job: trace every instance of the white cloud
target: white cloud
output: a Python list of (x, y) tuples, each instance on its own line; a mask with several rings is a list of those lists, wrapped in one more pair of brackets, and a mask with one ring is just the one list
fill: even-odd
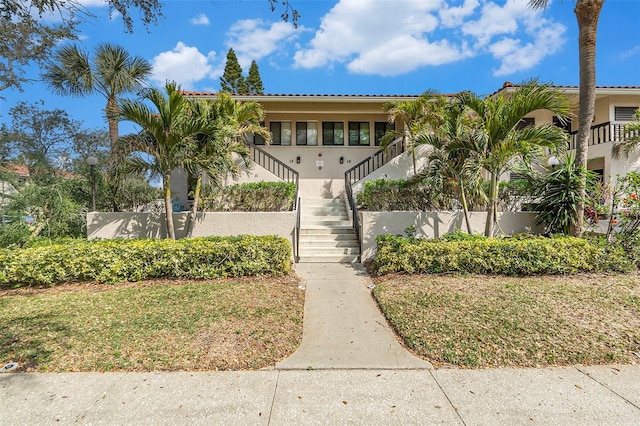
[[(410, 47), (402, 50), (407, 55), (411, 55), (417, 44), (422, 43), (422, 51), (428, 42), (423, 38), (423, 34), (431, 32), (437, 28), (438, 20), (433, 13), (445, 3), (439, 0), (426, 2), (414, 1), (396, 1), (392, 2), (353, 0), (341, 0), (321, 21), (320, 29), (316, 33), (308, 48), (298, 51), (294, 57), (295, 66), (303, 68), (312, 68), (330, 65), (335, 62), (345, 62), (355, 70), (365, 69), (368, 61), (381, 62), (375, 55), (384, 55), (392, 53), (396, 56), (396, 60), (411, 59), (396, 52), (382, 51), (385, 46), (397, 46), (402, 42), (410, 42)], [(367, 17), (359, 20), (358, 17)]]
[(249, 20), (241, 20), (234, 23), (227, 34), (228, 39), (227, 45), (233, 48), (243, 69), (247, 69), (252, 60), (258, 60), (271, 54), (284, 42), (290, 41), (297, 37), (297, 32), (304, 31), (303, 27), (295, 29), (292, 24), (280, 21), (270, 24), (270, 25), (259, 19), (253, 19)]
[(163, 85), (167, 80), (172, 80), (181, 85), (183, 89), (192, 89), (195, 83), (206, 78), (215, 78), (215, 69), (211, 64), (216, 57), (215, 52), (210, 52), (206, 55), (202, 54), (197, 48), (188, 46), (179, 41), (173, 50), (162, 52), (153, 58), (152, 62), (153, 70), (153, 80)]
[(620, 54), (620, 58), (623, 60), (633, 57), (637, 55), (640, 55), (640, 45), (637, 45), (632, 48), (625, 51)]
[(211, 23), (210, 22), (209, 18), (203, 13), (202, 13), (192, 18), (191, 18), (189, 22), (193, 25), (200, 25), (207, 26)]
[(344, 64), (350, 72), (388, 76), (410, 72), (424, 66), (437, 66), (462, 60), (474, 56), (490, 54), (498, 61), (496, 75), (503, 75), (532, 68), (541, 62), (545, 57), (558, 51), (565, 41), (563, 37), (566, 30), (564, 26), (551, 20), (542, 18), (542, 12), (532, 10), (524, 0), (510, 0), (498, 1), (474, 0), (392, 1), (340, 0), (322, 19), (313, 39), (305, 46), (298, 49), (294, 56), (294, 66), (301, 68), (331, 67), (339, 63)]
[(446, 5), (443, 9), (438, 12), (443, 26), (446, 27), (456, 27), (460, 25), (464, 22), (464, 19), (472, 15), (480, 4), (478, 0), (465, 0), (462, 6), (450, 6)]

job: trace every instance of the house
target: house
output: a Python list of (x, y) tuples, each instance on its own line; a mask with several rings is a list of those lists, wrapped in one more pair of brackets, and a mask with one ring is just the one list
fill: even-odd
[[(397, 212), (358, 212), (353, 199), (364, 181), (384, 177), (396, 179), (411, 176), (413, 163), (402, 138), (397, 139), (384, 150), (380, 150), (380, 138), (389, 130), (403, 131), (402, 122), (388, 123), (383, 107), (388, 101), (409, 101), (417, 99), (418, 95), (402, 96), (337, 95), (282, 95), (234, 95), (234, 99), (260, 102), (266, 111), (264, 126), (272, 132), (273, 140), (269, 146), (256, 137), (249, 141), (255, 166), (245, 171), (239, 181), (282, 180), (297, 183), (300, 196), (294, 216), (284, 216), (274, 221), (288, 224), (280, 234), (292, 238), (294, 259), (305, 262), (353, 262), (371, 257), (375, 249), (375, 236), (381, 233), (402, 234), (407, 225), (417, 229), (425, 236), (438, 236), (463, 226), (460, 212), (422, 212), (401, 218)], [(615, 143), (625, 137), (624, 125), (633, 119), (633, 114), (640, 105), (640, 86), (632, 87), (597, 87), (596, 92), (596, 107), (589, 148), (589, 168), (598, 172), (605, 179), (640, 167), (640, 158), (637, 153), (625, 158), (614, 159), (611, 151)], [(254, 218), (244, 223), (241, 215), (235, 215), (232, 221), (224, 222), (214, 218), (215, 225), (210, 227), (218, 235), (233, 235), (239, 232), (263, 232)], [(535, 229), (532, 215), (500, 213), (501, 229), (508, 233)], [(183, 206), (188, 206), (188, 179), (184, 171), (177, 170), (172, 180), (172, 192)], [(564, 126), (571, 135), (570, 149), (574, 149), (577, 120), (578, 87), (558, 87), (574, 101), (574, 119)], [(524, 120), (531, 124), (553, 123), (562, 125), (550, 111), (536, 111)], [(485, 214), (478, 211), (473, 219), (475, 232), (481, 232)], [(508, 95), (516, 86), (506, 82), (496, 93)], [(216, 93), (189, 92), (189, 96), (197, 98), (214, 98)], [(203, 227), (208, 220), (205, 213), (202, 218)]]
[[(389, 130), (402, 130), (402, 122), (389, 123), (382, 106), (389, 101), (409, 101), (417, 99), (418, 95), (292, 95), (280, 94), (276, 95), (233, 95), (236, 100), (258, 101), (264, 107), (266, 114), (264, 125), (273, 135), (273, 142), (266, 147), (262, 138), (252, 138), (252, 146), (269, 155), (269, 160), (279, 162), (296, 171), (304, 187), (305, 183), (316, 190), (328, 192), (335, 195), (344, 189), (345, 172), (379, 152), (380, 139)], [(624, 137), (624, 125), (634, 119), (633, 114), (640, 106), (640, 86), (609, 86), (596, 88), (596, 105), (589, 149), (589, 168), (601, 174), (605, 179), (640, 167), (639, 155), (632, 155), (628, 158), (614, 159), (611, 154), (612, 144)], [(571, 133), (570, 149), (574, 149), (577, 130), (578, 86), (557, 86), (571, 98), (574, 107), (574, 118), (563, 126)], [(353, 178), (352, 183), (360, 180), (376, 170), (390, 159), (388, 155), (362, 166)], [(532, 124), (554, 123), (560, 125), (559, 121), (550, 111), (537, 111), (525, 119)], [(173, 190), (183, 205), (188, 205), (186, 182), (184, 178), (178, 178)], [(255, 167), (242, 177), (242, 182), (276, 178)], [(508, 82), (493, 94), (507, 95), (518, 87)], [(188, 95), (198, 98), (212, 98), (216, 93), (188, 92)], [(257, 164), (269, 162), (260, 160), (260, 154), (253, 153)], [(402, 173), (392, 172), (395, 177), (400, 177)], [(390, 174), (377, 172), (381, 176)]]

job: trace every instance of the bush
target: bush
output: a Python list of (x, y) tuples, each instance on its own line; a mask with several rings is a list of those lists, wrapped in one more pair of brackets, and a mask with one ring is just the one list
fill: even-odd
[(294, 204), (296, 193), (296, 185), (293, 183), (281, 182), (264, 182), (236, 184), (225, 187), (220, 191), (216, 191), (212, 188), (208, 187), (203, 189), (203, 194), (201, 200), (200, 207), (206, 211), (288, 211), (292, 210)]
[(71, 244), (58, 244), (22, 249), (0, 249), (0, 284), (18, 287), (33, 285), (53, 285), (66, 282), (95, 281), (110, 283), (158, 278), (177, 278), (204, 279), (258, 275), (282, 275), (288, 273), (291, 267), (291, 245), (285, 238), (274, 236), (252, 236), (244, 235), (232, 237), (214, 237), (174, 240), (104, 240), (78, 241)]
[(377, 253), (373, 264), (377, 273), (405, 272), (413, 274), (457, 272), (461, 273), (515, 275), (552, 274), (574, 273), (582, 271), (589, 272), (627, 272), (635, 268), (622, 249), (613, 247), (601, 239), (591, 241), (570, 237), (557, 237), (551, 238), (539, 237), (517, 238), (478, 238), (471, 240), (457, 240), (451, 241), (403, 238), (398, 236), (384, 235), (377, 238)]
[(27, 224), (22, 221), (16, 221), (11, 223), (0, 225), (0, 247), (11, 247), (13, 246), (20, 247), (27, 243), (31, 235), (31, 230)]
[(449, 209), (453, 198), (453, 187), (447, 184), (447, 188), (437, 187), (428, 183), (419, 183), (409, 182), (405, 180), (397, 180), (379, 179), (365, 182), (363, 190), (357, 195), (357, 205), (363, 209), (373, 211), (418, 211), (441, 210)]

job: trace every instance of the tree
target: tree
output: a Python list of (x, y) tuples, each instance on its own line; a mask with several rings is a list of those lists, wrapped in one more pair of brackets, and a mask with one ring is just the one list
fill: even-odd
[[(579, 96), (578, 131), (576, 141), (576, 167), (582, 167), (586, 168), (590, 133), (595, 110), (596, 70), (595, 65), (597, 30), (599, 16), (605, 0), (575, 0), (575, 7), (574, 12), (576, 16), (579, 30)], [(586, 177), (581, 179), (580, 197), (575, 224), (572, 232), (573, 236), (581, 236), (584, 229), (584, 203), (586, 187)], [(545, 8), (551, 0), (529, 0), (530, 6), (535, 9)]]
[(215, 100), (200, 100), (194, 104), (194, 114), (195, 118), (209, 124), (199, 136), (195, 153), (186, 164), (189, 173), (193, 176), (197, 176), (194, 191), (194, 200), (190, 216), (189, 227), (187, 235), (191, 236), (200, 199), (201, 188), (205, 175), (212, 184), (220, 188), (223, 186), (223, 181), (227, 174), (237, 175), (240, 169), (234, 159), (234, 154), (239, 156), (248, 166), (249, 156), (249, 151), (246, 146), (245, 137), (250, 134), (259, 134), (268, 142), (272, 135), (258, 123), (264, 119), (264, 108), (257, 102), (242, 102), (232, 99), (228, 93), (220, 93)]
[[(79, 1), (46, 0), (1, 0), (0, 5), (0, 25), (3, 31), (0, 41), (0, 91), (10, 88), (22, 90), (23, 84), (29, 81), (25, 74), (25, 69), (32, 61), (42, 66), (51, 55), (52, 50), (63, 41), (76, 38), (78, 31), (77, 27), (81, 21), (93, 17)], [(107, 0), (109, 7), (120, 13), (128, 32), (133, 32), (133, 21), (131, 17), (132, 10), (137, 10), (144, 25), (154, 24), (161, 15), (159, 0)]]
[(438, 109), (441, 105), (435, 105), (433, 101), (437, 98), (437, 93), (433, 91), (427, 91), (415, 100), (411, 101), (393, 101), (386, 103), (383, 107), (384, 112), (388, 113), (388, 121), (393, 124), (399, 119), (403, 124), (403, 130), (385, 135), (381, 144), (383, 148), (390, 142), (397, 137), (401, 136), (405, 138), (406, 149), (411, 152), (413, 164), (413, 171), (416, 176), (417, 170), (415, 151), (415, 139), (416, 135), (425, 130), (425, 126), (437, 125), (440, 116)]
[(146, 80), (150, 76), (152, 68), (147, 60), (139, 56), (131, 56), (124, 47), (108, 43), (102, 43), (95, 49), (95, 55), (91, 60), (88, 53), (75, 45), (66, 45), (57, 50), (52, 61), (48, 62), (43, 77), (53, 92), (61, 95), (82, 97), (95, 93), (103, 95), (107, 100), (105, 111), (109, 127), (112, 148), (118, 139), (118, 106), (117, 101), (120, 95), (138, 90), (142, 87)]
[(442, 105), (440, 123), (432, 128), (421, 132), (416, 136), (416, 144), (426, 144), (433, 147), (428, 157), (428, 167), (419, 174), (427, 177), (443, 186), (449, 183), (457, 186), (468, 234), (472, 234), (469, 211), (468, 195), (472, 195), (476, 198), (482, 198), (483, 194), (482, 185), (483, 180), (481, 173), (485, 145), (484, 135), (473, 122), (464, 106), (458, 102), (447, 103), (444, 97), (438, 103)]
[(169, 239), (175, 239), (175, 232), (172, 214), (171, 181), (171, 173), (174, 169), (186, 165), (195, 151), (199, 135), (208, 133), (210, 123), (196, 119), (190, 101), (184, 97), (179, 87), (174, 82), (168, 82), (165, 86), (166, 98), (159, 89), (148, 89), (144, 94), (143, 99), (150, 102), (154, 108), (153, 110), (142, 101), (126, 99), (119, 102), (120, 118), (134, 123), (143, 128), (141, 132), (122, 137), (118, 142), (118, 149), (129, 154), (124, 165), (129, 172), (149, 171), (154, 175), (161, 176), (165, 205), (167, 231)]
[[(0, 26), (4, 30), (0, 39), (0, 91), (10, 88), (22, 89), (22, 85), (29, 81), (25, 75), (25, 68), (34, 61), (40, 65), (50, 56), (53, 49), (65, 40), (76, 39), (78, 34), (78, 23), (93, 17), (79, 0), (64, 1), (60, 0), (1, 0), (0, 5)], [(111, 11), (115, 11), (122, 17), (126, 32), (133, 32), (133, 23), (132, 12), (137, 11), (141, 21), (147, 29), (162, 17), (161, 4), (160, 0), (105, 0)], [(286, 22), (291, 21), (296, 28), (300, 15), (287, 0), (268, 0), (271, 10), (275, 11), (278, 5), (284, 8), (281, 18)], [(52, 15), (55, 19), (45, 19)]]
[(28, 167), (32, 178), (37, 180), (41, 177), (47, 180), (53, 173), (53, 168), (64, 169), (70, 161), (72, 156), (71, 144), (74, 139), (81, 131), (81, 123), (71, 119), (65, 111), (60, 109), (50, 110), (44, 109), (44, 102), (40, 101), (32, 104), (22, 101), (10, 109), (11, 121), (11, 126), (3, 137), (7, 142), (14, 157), (18, 159)]
[(247, 84), (242, 74), (242, 69), (239, 63), (236, 55), (233, 49), (231, 47), (227, 53), (225, 66), (223, 75), (220, 79), (221, 87), (221, 91), (233, 94), (244, 94), (248, 93), (248, 89)]
[(253, 60), (250, 67), (248, 76), (246, 80), (247, 88), (249, 94), (256, 95), (264, 95), (264, 89), (257, 64), (255, 60)]
[(557, 151), (566, 147), (568, 136), (565, 131), (552, 124), (537, 126), (521, 126), (521, 119), (536, 110), (543, 109), (549, 110), (562, 119), (570, 113), (570, 103), (562, 93), (548, 85), (540, 85), (534, 80), (520, 86), (507, 98), (503, 94), (482, 98), (468, 91), (457, 95), (457, 101), (473, 113), (485, 141), (482, 163), (483, 167), (490, 175), (488, 196), (489, 200), (485, 230), (485, 236), (493, 236), (497, 216), (498, 182), (501, 175), (512, 169), (518, 160), (529, 165), (534, 158), (544, 155), (542, 147)]

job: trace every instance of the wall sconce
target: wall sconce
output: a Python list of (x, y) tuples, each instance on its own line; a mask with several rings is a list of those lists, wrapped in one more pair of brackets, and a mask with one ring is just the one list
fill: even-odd
[(340, 157), (339, 162), (341, 164), (345, 163), (344, 162), (344, 157)]
[(318, 157), (322, 157), (322, 152), (320, 152), (319, 154), (318, 152)]
[(296, 157), (296, 162), (297, 164), (301, 163), (301, 157), (299, 156)]

